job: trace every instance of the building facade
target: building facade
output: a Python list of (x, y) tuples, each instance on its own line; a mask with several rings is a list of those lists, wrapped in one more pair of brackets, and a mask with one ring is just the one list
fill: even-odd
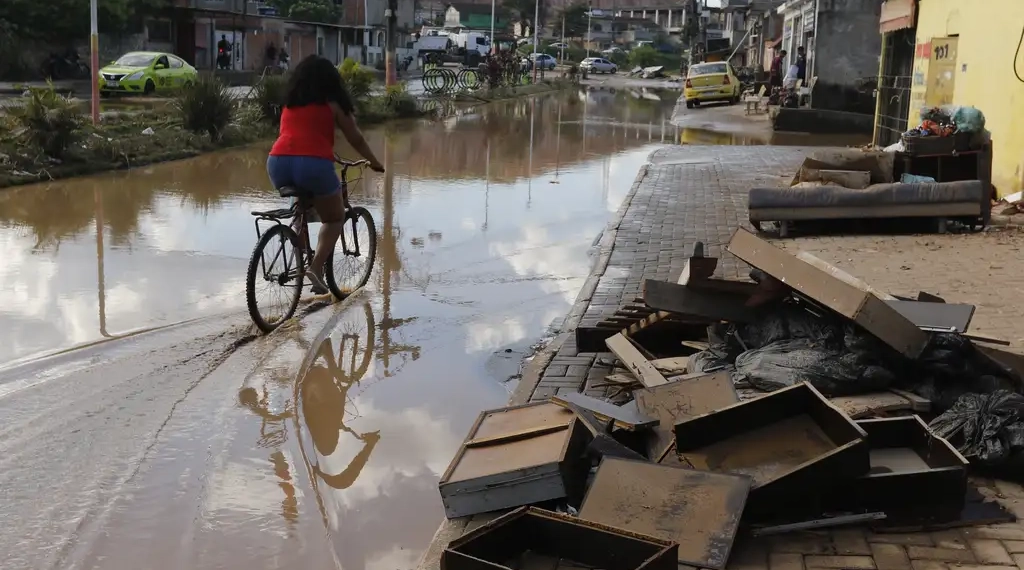
[(821, 109), (853, 112), (872, 115), (875, 108), (875, 93), (882, 39), (878, 26), (883, 0), (787, 0), (775, 10), (782, 19), (782, 31), (780, 47), (788, 52), (783, 64), (787, 67), (795, 61), (798, 48), (803, 47), (807, 57), (806, 80), (808, 84), (813, 83), (810, 106)]
[[(992, 183), (1000, 197), (1020, 191), (1024, 185), (1024, 116), (1020, 111), (1024, 102), (1024, 57), (1018, 44), (1024, 29), (1024, 3), (1019, 0), (988, 0), (968, 5), (961, 0), (887, 0), (886, 18), (879, 25), (885, 31), (887, 52), (880, 70), (879, 84), (893, 91), (893, 98), (905, 92), (906, 105), (886, 107), (880, 99), (876, 119), (876, 142), (894, 139), (897, 129), (917, 126), (921, 109), (944, 105), (964, 105), (976, 107), (986, 115), (986, 129), (990, 131), (993, 145)], [(899, 43), (888, 41), (899, 36), (913, 39), (912, 64), (902, 66), (913, 70), (901, 84), (899, 72), (901, 60), (908, 59), (904, 53), (891, 54), (887, 48), (899, 48)]]

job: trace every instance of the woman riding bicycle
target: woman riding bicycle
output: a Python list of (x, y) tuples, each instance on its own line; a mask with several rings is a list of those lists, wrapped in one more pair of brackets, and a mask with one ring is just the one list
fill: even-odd
[(311, 55), (300, 62), (290, 77), (280, 123), (280, 133), (269, 154), (267, 165), (268, 174), (275, 188), (294, 187), (312, 196), (312, 204), (322, 223), (315, 252), (306, 273), (315, 295), (329, 292), (323, 280), (325, 263), (343, 229), (345, 210), (349, 207), (348, 196), (342, 194), (342, 184), (335, 170), (334, 154), (335, 128), (339, 129), (352, 147), (370, 163), (370, 169), (383, 173), (384, 168), (369, 147), (355, 120), (353, 103), (337, 69), (325, 58)]

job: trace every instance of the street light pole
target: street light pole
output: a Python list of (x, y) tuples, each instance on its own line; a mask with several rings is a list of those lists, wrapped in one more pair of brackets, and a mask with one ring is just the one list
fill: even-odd
[(562, 20), (561, 40), (560, 55), (560, 63), (564, 63), (564, 52), (566, 44), (565, 41), (565, 18), (563, 13)]
[(90, 40), (91, 62), (91, 110), (92, 120), (94, 124), (99, 124), (99, 99), (100, 97), (98, 83), (99, 76), (98, 27), (98, 10), (97, 6), (98, 0), (91, 0), (90, 5)]
[(491, 4), (491, 8), (490, 35), (491, 48), (490, 53), (495, 53), (495, 49), (496, 44), (495, 39), (495, 29), (496, 7), (496, 0), (492, 0)]

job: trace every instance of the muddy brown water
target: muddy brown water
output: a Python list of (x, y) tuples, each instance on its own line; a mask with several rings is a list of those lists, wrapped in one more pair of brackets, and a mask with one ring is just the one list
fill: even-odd
[(565, 316), (591, 267), (590, 250), (653, 148), (678, 142), (681, 132), (669, 122), (676, 94), (642, 97), (622, 90), (569, 93), (468, 109), (445, 121), (398, 124), (367, 132), (388, 168), (387, 176), (369, 174), (353, 190), (353, 201), (372, 210), (380, 237), (377, 266), (368, 289), (335, 306), (301, 306), (301, 317), (270, 336), (255, 336), (244, 307), (244, 271), (256, 238), (250, 211), (282, 204), (265, 177), (266, 145), (117, 173), (0, 191), (0, 323), (0, 505), (5, 525), (0, 537), (6, 568), (138, 568), (142, 559), (146, 568), (286, 568), (402, 569), (413, 567), (443, 516), (436, 483), (480, 410), (505, 405), (524, 352)]

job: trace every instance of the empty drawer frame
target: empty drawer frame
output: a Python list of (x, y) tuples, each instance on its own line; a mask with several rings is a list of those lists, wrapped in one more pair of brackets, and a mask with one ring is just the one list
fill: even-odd
[(868, 473), (854, 480), (833, 494), (829, 506), (834, 509), (863, 511), (885, 511), (890, 519), (906, 516), (918, 517), (925, 511), (936, 517), (956, 517), (963, 508), (967, 489), (967, 460), (945, 440), (931, 433), (926, 424), (917, 416), (864, 420), (856, 423), (867, 432), (871, 468)]
[(576, 502), (581, 496), (589, 464), (585, 451), (591, 437), (589, 431), (575, 419), (574, 414), (547, 401), (482, 412), (440, 481), (439, 488), (447, 518), (454, 518), (564, 498)]
[(676, 448), (682, 459), (697, 469), (751, 476), (753, 486), (747, 506), (747, 514), (759, 518), (795, 508), (793, 497), (802, 497), (810, 508), (810, 499), (869, 471), (868, 449), (864, 430), (842, 413), (809, 384), (805, 382), (678, 423), (675, 427)]
[[(642, 535), (560, 514), (534, 508), (524, 507), (501, 517), (451, 542), (441, 556), (441, 570), (507, 570), (520, 567), (525, 557), (543, 558), (549, 562), (544, 568), (553, 568), (560, 560), (567, 567), (583, 566), (608, 570), (677, 570), (678, 545), (673, 542)], [(527, 566), (529, 570), (536, 566)]]

